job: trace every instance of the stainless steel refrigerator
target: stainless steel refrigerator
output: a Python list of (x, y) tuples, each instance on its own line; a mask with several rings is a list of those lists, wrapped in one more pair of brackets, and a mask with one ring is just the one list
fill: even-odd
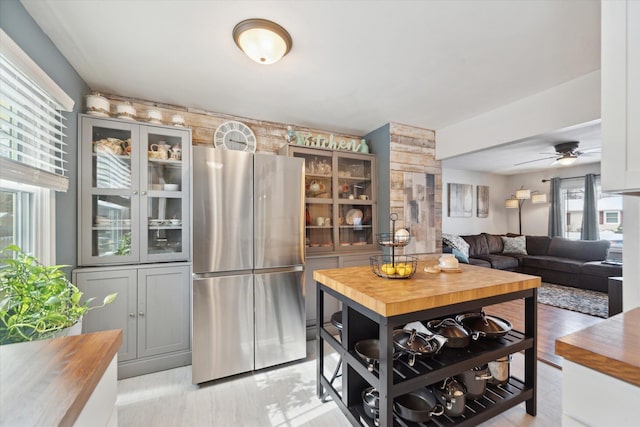
[(303, 290), (304, 244), (304, 189), (303, 160), (284, 156), (254, 154), (195, 146), (193, 152), (193, 296), (192, 380), (194, 384), (300, 359), (306, 356), (305, 308)]

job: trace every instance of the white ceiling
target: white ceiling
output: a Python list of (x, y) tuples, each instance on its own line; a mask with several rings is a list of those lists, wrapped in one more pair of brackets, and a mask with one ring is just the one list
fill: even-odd
[[(592, 149), (600, 150), (601, 146), (601, 131), (600, 120), (591, 122), (547, 133), (522, 140), (480, 151), (442, 160), (443, 167), (457, 169), (508, 175), (545, 171), (550, 169), (568, 167), (557, 164), (553, 164), (556, 158), (554, 145), (564, 142), (575, 141), (580, 142), (577, 151), (588, 151), (584, 155), (580, 155), (576, 161), (570, 167), (594, 163), (599, 163), (601, 159), (601, 153)], [(521, 162), (531, 162), (526, 164), (516, 165)]]
[[(391, 121), (436, 130), (584, 75), (600, 68), (600, 4), (599, 0), (355, 1), (262, 1), (22, 0), (24, 6), (91, 88), (102, 92), (222, 113), (358, 135), (365, 134)], [(242, 20), (256, 17), (273, 20), (288, 29), (293, 39), (293, 50), (278, 64), (265, 66), (254, 63), (235, 46), (231, 35), (233, 27)], [(527, 143), (531, 152), (548, 151)]]

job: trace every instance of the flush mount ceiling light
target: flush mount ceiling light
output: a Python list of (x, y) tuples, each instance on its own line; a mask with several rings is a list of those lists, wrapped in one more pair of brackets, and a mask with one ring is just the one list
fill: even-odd
[(274, 22), (263, 19), (254, 18), (242, 21), (235, 26), (233, 30), (233, 37), (235, 42), (242, 51), (253, 60), (261, 64), (272, 64), (278, 61), (290, 51), (292, 46), (292, 39), (288, 32), (282, 27)]

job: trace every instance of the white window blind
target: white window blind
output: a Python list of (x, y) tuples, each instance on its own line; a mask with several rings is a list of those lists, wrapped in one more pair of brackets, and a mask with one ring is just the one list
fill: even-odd
[(73, 111), (73, 102), (5, 33), (1, 31), (2, 45), (0, 53), (0, 173), (2, 179), (66, 192), (68, 186), (68, 178), (66, 171), (64, 121), (63, 110)]

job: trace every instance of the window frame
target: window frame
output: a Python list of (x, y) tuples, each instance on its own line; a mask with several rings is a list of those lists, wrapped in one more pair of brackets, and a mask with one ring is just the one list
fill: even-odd
[(49, 189), (21, 183), (0, 179), (0, 188), (5, 190), (29, 193), (32, 195), (29, 217), (31, 224), (31, 232), (29, 238), (30, 242), (28, 250), (44, 265), (55, 265), (55, 191)]

